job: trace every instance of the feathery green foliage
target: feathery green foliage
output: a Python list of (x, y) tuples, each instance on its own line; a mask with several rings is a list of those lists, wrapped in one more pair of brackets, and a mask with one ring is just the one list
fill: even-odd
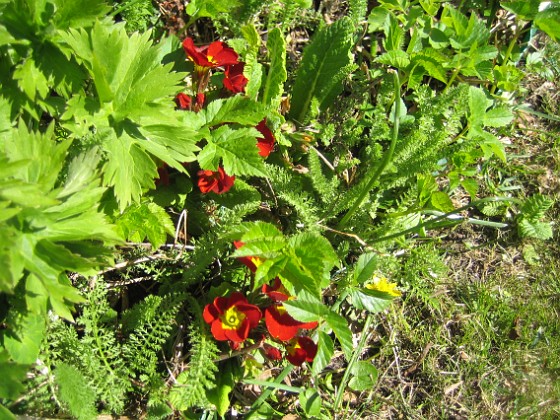
[(55, 374), (58, 390), (57, 394), (61, 401), (66, 404), (70, 413), (79, 420), (90, 420), (97, 418), (97, 411), (95, 406), (96, 398), (95, 392), (88, 384), (86, 379), (79, 370), (74, 367), (64, 363), (59, 363), (56, 367)]
[(193, 314), (198, 320), (191, 325), (189, 333), (190, 355), (188, 368), (179, 374), (174, 385), (171, 390), (169, 396), (169, 402), (175, 409), (182, 410), (186, 410), (195, 406), (200, 406), (204, 407), (208, 405), (208, 401), (206, 395), (206, 390), (212, 387), (215, 382), (214, 378), (218, 369), (215, 360), (218, 354), (218, 349), (214, 340), (208, 334), (202, 323), (201, 317), (202, 309), (194, 299), (188, 299)]

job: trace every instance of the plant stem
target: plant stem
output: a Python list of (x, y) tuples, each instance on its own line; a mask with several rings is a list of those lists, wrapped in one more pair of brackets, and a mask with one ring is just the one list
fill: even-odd
[(372, 322), (374, 318), (373, 314), (368, 314), (362, 332), (359, 343), (354, 352), (349, 362), (342, 379), (339, 385), (335, 399), (333, 405), (333, 410), (335, 413), (337, 412), (349, 379), (350, 374), (354, 365), (357, 361), (366, 343), (368, 337), (370, 336), (369, 331)]
[(387, 240), (399, 237), (409, 233), (413, 233), (421, 230), (425, 228), (429, 228), (437, 222), (446, 219), (450, 216), (461, 212), (479, 204), (482, 204), (488, 202), (510, 202), (521, 203), (520, 199), (501, 197), (490, 197), (474, 201), (451, 212), (446, 213), (433, 219), (426, 223), (421, 223), (411, 228), (392, 234), (379, 238), (374, 239), (370, 241), (370, 244)]
[(386, 152), (379, 166), (363, 189), (360, 195), (353, 205), (339, 223), (338, 228), (342, 227), (349, 221), (356, 211), (361, 205), (369, 192), (373, 187), (386, 167), (392, 159), (398, 138), (400, 117), (400, 82), (398, 72), (395, 71), (393, 80), (394, 86), (394, 103), (393, 128), (391, 142), (389, 148)]

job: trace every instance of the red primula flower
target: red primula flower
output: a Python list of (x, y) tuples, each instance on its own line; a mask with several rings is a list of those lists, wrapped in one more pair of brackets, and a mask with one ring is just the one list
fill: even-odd
[(196, 47), (192, 38), (188, 37), (183, 42), (183, 47), (187, 56), (196, 66), (207, 69), (216, 67), (236, 64), (238, 61), (238, 55), (232, 48), (228, 47), (221, 41), (216, 41), (206, 46), (200, 47)]
[(249, 81), (243, 74), (245, 63), (240, 62), (236, 64), (230, 65), (225, 67), (225, 76), (223, 80), (223, 84), (226, 89), (234, 93), (239, 93), (244, 92), (245, 87)]
[(299, 366), (305, 361), (312, 362), (317, 353), (317, 345), (308, 337), (303, 337), (299, 336), (292, 339), (287, 347), (287, 352), (286, 359), (294, 365)]
[(262, 313), (258, 307), (249, 303), (243, 294), (239, 292), (234, 292), (228, 297), (219, 297), (215, 298), (213, 303), (205, 306), (203, 313), (203, 318), (211, 327), (211, 331), (216, 340), (223, 341), (229, 340), (235, 343), (243, 342), (248, 336), (251, 329), (256, 327), (262, 317)]
[[(260, 258), (256, 257), (238, 257), (237, 259), (243, 264), (247, 266), (253, 273), (256, 272), (258, 266), (261, 262)], [(237, 249), (241, 248), (244, 244), (244, 242), (240, 241), (234, 241), (233, 243), (236, 249)]]
[(257, 146), (259, 149), (259, 155), (263, 157), (268, 157), (272, 151), (274, 147), (275, 139), (273, 134), (266, 124), (266, 119), (263, 119), (255, 128), (262, 133), (264, 137), (260, 138), (257, 138)]
[(287, 341), (293, 339), (300, 329), (312, 329), (318, 326), (318, 322), (308, 322), (306, 323), (295, 320), (286, 310), (282, 304), (276, 303), (265, 309), (265, 322), (269, 332), (272, 337), (283, 341)]
[(184, 110), (190, 110), (192, 105), (192, 97), (182, 92), (176, 95), (175, 100), (176, 103), (178, 108)]
[(264, 351), (264, 355), (270, 360), (280, 360), (282, 359), (282, 355), (279, 349), (266, 343), (263, 343), (262, 347)]
[(235, 176), (228, 176), (221, 167), (218, 167), (218, 171), (202, 170), (197, 173), (199, 177), (198, 182), (198, 186), (201, 192), (205, 194), (211, 191), (217, 194), (222, 194), (228, 191), (234, 185)]
[(265, 284), (262, 287), (262, 292), (275, 301), (280, 302), (288, 300), (290, 296), (289, 292), (286, 290), (281, 281), (277, 276), (273, 282), (272, 286)]
[[(193, 110), (193, 98), (185, 93), (181, 92), (181, 93), (177, 94), (175, 98), (176, 103), (178, 108), (182, 110)], [(205, 95), (202, 93), (198, 93), (196, 96), (196, 102), (194, 105), (194, 110), (199, 111), (203, 107), (205, 99)]]

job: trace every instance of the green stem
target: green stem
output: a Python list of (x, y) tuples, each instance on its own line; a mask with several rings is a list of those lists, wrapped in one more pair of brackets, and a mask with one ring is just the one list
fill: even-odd
[(349, 221), (356, 211), (361, 205), (369, 192), (373, 187), (386, 167), (392, 159), (398, 138), (400, 117), (400, 82), (398, 72), (395, 72), (393, 81), (394, 85), (394, 93), (395, 103), (393, 121), (393, 126), (392, 137), (390, 145), (377, 169), (363, 189), (360, 195), (353, 205), (339, 223), (338, 228), (342, 227)]
[(451, 215), (459, 213), (470, 208), (474, 206), (488, 202), (509, 202), (522, 203), (519, 199), (512, 198), (498, 197), (490, 197), (474, 201), (466, 205), (456, 209), (452, 212), (446, 213), (433, 219), (426, 223), (420, 223), (413, 227), (394, 234), (389, 235), (369, 241), (370, 245), (371, 243), (382, 242), (391, 239), (399, 237), (409, 233), (414, 233), (426, 228), (430, 228), (431, 226), (435, 225), (435, 223), (447, 218)]
[(338, 408), (340, 404), (350, 376), (352, 369), (354, 365), (358, 360), (369, 336), (370, 336), (369, 330), (372, 322), (374, 318), (374, 314), (368, 314), (362, 330), (362, 334), (359, 342), (349, 362), (342, 379), (339, 385), (335, 399), (333, 405), (333, 412), (338, 412)]
[[(506, 65), (510, 59), (513, 49), (517, 43), (520, 36), (526, 32), (526, 29), (522, 26), (518, 26), (518, 28), (514, 35), (513, 39), (511, 40), (505, 53), (502, 61), (502, 65)], [(490, 92), (493, 96), (497, 88), (497, 82), (498, 81), (494, 82), (491, 88)], [(516, 23), (519, 25), (519, 22)]]

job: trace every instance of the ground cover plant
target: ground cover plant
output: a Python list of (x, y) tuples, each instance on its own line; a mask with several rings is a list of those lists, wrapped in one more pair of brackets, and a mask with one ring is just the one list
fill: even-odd
[(534, 1), (258, 1), (138, 1), (16, 0), (0, 2), (0, 373), (0, 418), (15, 418), (16, 414), (91, 419), (103, 414), (143, 418), (446, 418), (557, 417), (560, 413), (559, 351), (559, 252), (555, 229), (558, 190), (559, 3)]

